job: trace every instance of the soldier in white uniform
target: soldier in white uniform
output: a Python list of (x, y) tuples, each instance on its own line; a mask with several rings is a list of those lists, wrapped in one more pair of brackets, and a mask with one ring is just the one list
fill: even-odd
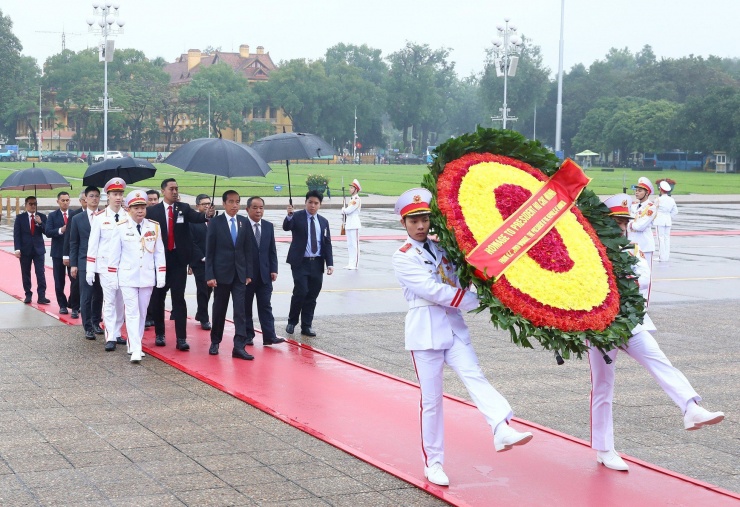
[(361, 205), (361, 200), (359, 196), (361, 186), (358, 180), (354, 179), (349, 188), (351, 194), (349, 204), (343, 207), (341, 211), (345, 218), (345, 226), (348, 254), (348, 264), (345, 269), (355, 270), (358, 268), (359, 260), (359, 231), (361, 227), (360, 217)]
[(656, 228), (658, 238), (659, 254), (659, 262), (668, 262), (670, 253), (670, 233), (672, 225), (672, 219), (678, 214), (678, 210), (675, 201), (670, 195), (671, 187), (669, 183), (664, 180), (659, 183), (660, 195), (656, 201), (657, 211), (657, 215), (654, 221)]
[(652, 258), (655, 247), (655, 243), (652, 229), (652, 225), (657, 213), (657, 208), (654, 203), (648, 199), (653, 193), (653, 188), (652, 184), (648, 178), (640, 177), (635, 189), (635, 198), (632, 203), (630, 211), (633, 219), (628, 228), (628, 237), (632, 242), (637, 243), (644, 254), (649, 266), (652, 267)]
[(490, 385), (479, 366), (461, 310), (469, 311), (479, 307), (477, 294), (461, 287), (455, 274), (456, 268), (447, 258), (445, 252), (428, 239), (431, 193), (424, 189), (410, 189), (399, 197), (395, 207), (408, 234), (405, 244), (393, 254), (393, 267), (409, 306), (405, 327), (405, 349), (410, 350), (421, 391), (421, 435), (425, 477), (432, 483), (443, 486), (449, 485), (449, 480), (442, 467), (444, 460), (443, 379), (443, 364), (449, 365), (460, 377), (475, 403), (493, 430), (495, 451), (506, 451), (517, 445), (522, 445), (531, 440), (533, 434), (517, 432), (507, 424), (513, 416), (512, 409), (504, 397)]
[(129, 216), (122, 208), (123, 195), (126, 184), (122, 178), (114, 177), (105, 185), (104, 190), (108, 195), (108, 206), (95, 215), (92, 222), (88, 246), (86, 280), (89, 285), (93, 284), (95, 273), (98, 273), (103, 291), (103, 320), (105, 328), (105, 351), (114, 351), (117, 343), (126, 343), (121, 337), (121, 330), (124, 320), (124, 305), (121, 291), (111, 288), (112, 284), (105, 279), (112, 277), (108, 269), (108, 265), (110, 254), (110, 243), (117, 225), (128, 220)]
[[(649, 331), (657, 330), (646, 313), (643, 324), (632, 329), (632, 336), (622, 350), (641, 364), (656, 380), (662, 389), (668, 394), (684, 415), (684, 426), (686, 430), (695, 430), (707, 425), (719, 423), (724, 417), (723, 412), (710, 412), (697, 404), (701, 399), (684, 375), (668, 360)], [(592, 386), (591, 393), (591, 447), (597, 451), (597, 462), (611, 469), (627, 472), (628, 466), (614, 449), (613, 418), (612, 409), (617, 349), (609, 351), (608, 355), (613, 361), (608, 365), (599, 351), (592, 349), (589, 354)], [(604, 202), (624, 233), (627, 229), (631, 218), (628, 206), (630, 199), (627, 194), (617, 194)], [(650, 285), (650, 268), (638, 245), (634, 245), (627, 251), (639, 259), (634, 268), (635, 278), (644, 297), (647, 293)]]
[(154, 285), (160, 288), (164, 287), (166, 276), (166, 263), (159, 223), (145, 218), (147, 203), (146, 194), (139, 189), (128, 194), (126, 201), (131, 220), (120, 221), (110, 242), (110, 256), (107, 269), (113, 275), (107, 279), (111, 289), (118, 289), (122, 292), (125, 306), (126, 325), (128, 336), (128, 351), (131, 355), (130, 362), (139, 363), (142, 358), (142, 338), (144, 330), (146, 313)]

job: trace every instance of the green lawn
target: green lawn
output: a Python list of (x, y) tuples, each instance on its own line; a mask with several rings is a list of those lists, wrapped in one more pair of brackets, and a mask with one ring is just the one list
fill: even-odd
[[(427, 167), (422, 165), (342, 165), (316, 164), (291, 164), (291, 187), (294, 195), (304, 195), (306, 191), (305, 178), (310, 173), (322, 173), (330, 178), (329, 186), (334, 197), (341, 195), (342, 179), (346, 188), (355, 177), (361, 182), (364, 194), (397, 195), (414, 186), (419, 186)], [(585, 172), (593, 180), (589, 186), (597, 194), (608, 195), (621, 192), (624, 178), (628, 189), (642, 175), (654, 180), (660, 178), (671, 178), (677, 182), (675, 194), (740, 194), (740, 174), (721, 174), (672, 170), (668, 171), (634, 171), (627, 169), (616, 169), (612, 172), (603, 171), (599, 168), (590, 168)], [(287, 196), (287, 177), (285, 163), (271, 163), (272, 171), (266, 178), (217, 178), (216, 195), (232, 188), (244, 195)], [(155, 178), (136, 183), (137, 187), (158, 189), (162, 180), (169, 177), (177, 178), (182, 194), (212, 193), (214, 177), (195, 173), (187, 173), (166, 164), (157, 164), (158, 170)], [(37, 165), (54, 169), (64, 175), (72, 184), (72, 196), (82, 190), (82, 177), (87, 166), (83, 164), (63, 163), (45, 163)], [(26, 162), (0, 163), (0, 183), (13, 171), (31, 167)], [(22, 197), (30, 193), (20, 191), (1, 191), (3, 197)], [(59, 190), (41, 190), (36, 193), (40, 197), (55, 197)], [(283, 185), (282, 191), (275, 193), (274, 185)]]

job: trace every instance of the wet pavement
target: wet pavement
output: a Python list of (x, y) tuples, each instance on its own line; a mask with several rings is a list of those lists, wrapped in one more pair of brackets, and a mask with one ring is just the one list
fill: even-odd
[[(132, 369), (123, 350), (105, 354), (101, 341), (85, 341), (79, 327), (69, 326), (0, 294), (0, 454), (0, 505), (273, 505), (296, 506), (331, 505), (442, 505), (440, 501), (153, 358)], [(670, 263), (656, 263), (650, 314), (660, 330), (656, 337), (671, 361), (686, 374), (710, 410), (724, 410), (727, 416), (722, 424), (695, 432), (683, 431), (681, 414), (645, 371), (625, 355), (618, 356), (615, 404), (616, 449), (638, 458), (740, 493), (740, 354), (738, 350), (736, 317), (740, 295), (740, 234), (710, 236), (674, 235)], [(408, 355), (403, 349), (403, 320), (407, 309), (390, 266), (390, 256), (401, 240), (361, 241), (360, 271), (341, 270), (347, 259), (343, 240), (334, 243), (336, 273), (325, 279), (314, 322), (317, 338), (299, 338), (322, 350), (413, 381), (414, 375)], [(467, 317), (481, 365), (491, 382), (509, 399), (517, 416), (586, 440), (589, 433), (589, 373), (586, 361), (572, 360), (558, 367), (548, 352), (516, 348), (481, 315)], [(740, 231), (740, 204), (682, 204), (673, 231)], [(280, 273), (272, 299), (278, 332), (284, 330), (292, 285), (289, 268), (284, 262), (289, 243), (278, 242)], [(363, 235), (402, 235), (397, 219), (388, 208), (363, 209)], [(446, 371), (445, 391), (466, 398), (466, 391), (453, 373)], [(3, 219), (0, 234), (5, 250), (12, 250), (12, 230)], [(267, 210), (266, 218), (274, 222), (281, 238), (282, 210)], [(340, 212), (327, 208), (324, 213), (337, 232)], [(195, 313), (194, 284), (188, 283), (189, 314)], [(449, 443), (447, 453), (454, 453), (454, 443)]]

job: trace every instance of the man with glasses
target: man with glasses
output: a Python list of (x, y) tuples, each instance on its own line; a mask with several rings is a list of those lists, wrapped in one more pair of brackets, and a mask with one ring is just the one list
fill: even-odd
[(25, 211), (17, 215), (13, 233), (15, 255), (20, 261), (23, 287), (25, 294), (24, 304), (29, 304), (32, 300), (31, 264), (33, 263), (37, 281), (37, 304), (49, 304), (50, 300), (46, 299), (46, 284), (44, 263), (46, 251), (43, 236), (47, 219), (45, 215), (37, 212), (37, 200), (35, 196), (29, 196), (25, 198)]
[[(197, 310), (194, 318), (199, 322), (203, 330), (211, 330), (208, 305), (213, 289), (206, 284), (205, 271), (206, 249), (206, 239), (208, 228), (208, 222), (203, 223), (189, 223), (193, 243), (192, 250), (193, 250), (192, 257), (188, 270), (188, 275), (193, 275), (196, 285)], [(206, 213), (212, 204), (211, 197), (205, 194), (199, 194), (196, 198), (196, 210), (202, 213)]]

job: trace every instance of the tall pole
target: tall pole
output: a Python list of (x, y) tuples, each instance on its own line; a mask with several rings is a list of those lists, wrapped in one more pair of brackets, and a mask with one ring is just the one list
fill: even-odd
[(502, 123), (502, 128), (507, 129), (507, 119), (508, 115), (507, 96), (508, 68), (509, 64), (509, 38), (508, 19), (505, 20), (504, 43), (504, 87), (503, 100)]
[(564, 6), (565, 0), (561, 0), (561, 22), (560, 31), (559, 54), (558, 87), (556, 113), (556, 121), (555, 148), (556, 154), (562, 158), (561, 135), (562, 137), (562, 98), (563, 76), (564, 35)]
[[(108, 156), (108, 70), (108, 58), (106, 54), (104, 62), (104, 89), (103, 104), (104, 126), (104, 141), (103, 160), (106, 160)], [(104, 27), (103, 30), (105, 48), (107, 52), (108, 29)]]
[(502, 128), (506, 129), (509, 121), (515, 121), (519, 118), (510, 116), (507, 99), (508, 97), (508, 76), (515, 76), (519, 56), (515, 56), (520, 50), (522, 44), (516, 36), (514, 35), (517, 29), (514, 25), (509, 24), (509, 18), (505, 18), (505, 26), (497, 25), (497, 30), (503, 39), (494, 41), (496, 60), (495, 58), (496, 72), (497, 77), (503, 74), (504, 80), (503, 107), (500, 109), (501, 115), (492, 117), (492, 121), (502, 121)]
[(39, 126), (38, 133), (37, 137), (39, 141), (38, 151), (39, 151), (38, 157), (41, 162), (41, 155), (43, 139), (43, 131), (42, 108), (42, 90), (40, 85), (39, 87)]
[(209, 90), (208, 95), (208, 138), (211, 138), (211, 95)]
[(353, 161), (351, 162), (355, 163), (356, 157), (357, 134), (357, 114), (356, 107), (355, 105), (354, 114), (354, 120), (353, 141)]

